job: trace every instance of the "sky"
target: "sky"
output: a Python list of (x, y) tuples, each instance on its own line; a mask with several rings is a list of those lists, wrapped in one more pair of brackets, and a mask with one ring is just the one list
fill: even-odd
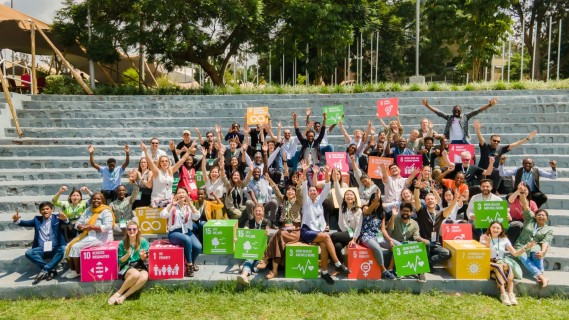
[[(14, 9), (47, 23), (52, 24), (55, 11), (63, 7), (62, 0), (12, 0)], [(11, 4), (11, 0), (0, 0), (0, 4), (1, 3), (9, 7)]]

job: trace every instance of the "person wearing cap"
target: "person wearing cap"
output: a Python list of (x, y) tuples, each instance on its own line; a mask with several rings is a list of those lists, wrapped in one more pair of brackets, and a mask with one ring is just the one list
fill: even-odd
[(109, 203), (116, 200), (117, 196), (116, 189), (121, 183), (121, 177), (127, 167), (129, 163), (130, 157), (130, 149), (128, 145), (124, 145), (123, 149), (126, 157), (124, 162), (117, 170), (116, 167), (117, 163), (115, 158), (108, 158), (106, 166), (99, 166), (94, 160), (94, 155), (95, 149), (92, 145), (88, 145), (89, 158), (91, 166), (95, 169), (102, 175), (103, 179), (102, 185), (101, 192), (105, 197)]
[(197, 150), (193, 140), (191, 138), (191, 132), (188, 130), (184, 130), (182, 134), (182, 141), (178, 143), (175, 149), (176, 154), (180, 157), (182, 157), (189, 149), (190, 154), (195, 155), (196, 151)]

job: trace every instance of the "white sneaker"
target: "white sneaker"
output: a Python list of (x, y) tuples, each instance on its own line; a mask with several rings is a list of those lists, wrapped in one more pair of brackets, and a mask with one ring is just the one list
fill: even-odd
[(80, 274), (79, 274), (73, 270), (70, 270), (66, 277), (68, 279), (74, 279), (80, 276)]
[(60, 276), (62, 277), (60, 278), (67, 278), (67, 276), (70, 272), (71, 271), (73, 270), (69, 269), (68, 270)]
[(509, 306), (511, 305), (511, 302), (508, 294), (506, 293), (502, 294), (500, 296), (501, 301), (504, 305)]
[(508, 294), (511, 305), (518, 305), (518, 302), (516, 297), (514, 293), (510, 293)]

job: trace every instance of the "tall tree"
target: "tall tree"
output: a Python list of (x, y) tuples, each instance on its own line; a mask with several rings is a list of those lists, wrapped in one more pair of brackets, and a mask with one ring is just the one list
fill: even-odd
[(482, 68), (498, 52), (499, 45), (506, 37), (513, 20), (505, 13), (505, 9), (509, 7), (511, 0), (472, 0), (468, 1), (456, 0), (432, 0), (425, 3), (428, 22), (430, 27), (438, 31), (434, 36), (436, 40), (446, 40), (450, 45), (454, 43), (458, 45), (463, 64), (468, 68), (474, 81), (479, 79)]

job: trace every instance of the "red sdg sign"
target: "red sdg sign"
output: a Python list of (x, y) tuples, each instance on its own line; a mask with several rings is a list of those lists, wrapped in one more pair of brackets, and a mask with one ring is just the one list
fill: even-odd
[(390, 117), (394, 117), (397, 116), (398, 112), (398, 99), (396, 96), (395, 98), (379, 99), (377, 102), (377, 117), (382, 118)]
[(444, 243), (445, 240), (472, 240), (472, 225), (464, 223), (466, 224), (442, 224), (441, 229), (441, 235)]
[(171, 244), (166, 240), (158, 240), (153, 242), (149, 249), (149, 279), (182, 279), (184, 276), (184, 251), (182, 247)]
[(376, 280), (381, 279), (381, 271), (379, 266), (377, 263), (371, 250), (365, 247), (358, 245), (348, 248), (348, 267), (352, 272), (348, 275), (348, 279), (357, 279), (364, 280), (371, 279)]

